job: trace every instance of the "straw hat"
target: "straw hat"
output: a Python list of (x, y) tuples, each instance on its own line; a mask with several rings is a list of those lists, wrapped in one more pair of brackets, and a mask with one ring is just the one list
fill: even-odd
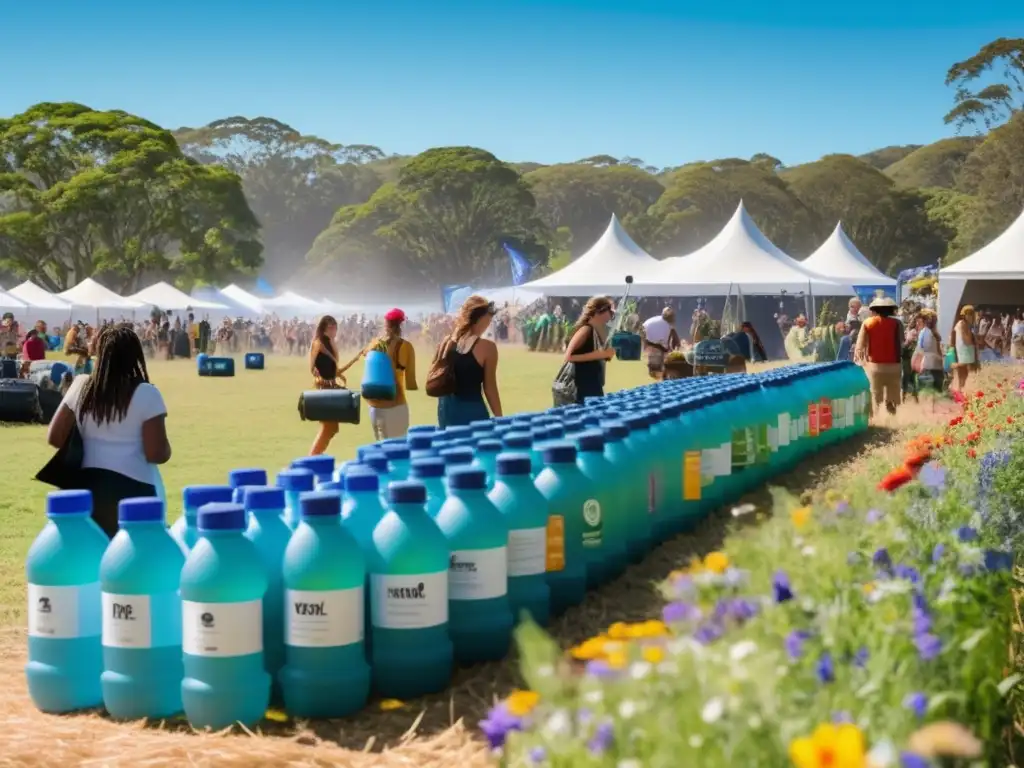
[(868, 306), (869, 309), (873, 309), (887, 307), (896, 308), (898, 305), (893, 298), (886, 296), (880, 296), (873, 299), (871, 303)]

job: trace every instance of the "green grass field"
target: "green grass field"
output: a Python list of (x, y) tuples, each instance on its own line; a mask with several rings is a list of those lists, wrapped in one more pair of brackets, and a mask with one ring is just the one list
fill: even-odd
[[(180, 516), (182, 487), (193, 484), (224, 483), (228, 472), (234, 468), (263, 467), (272, 475), (295, 458), (307, 454), (317, 431), (317, 424), (300, 421), (297, 409), (298, 393), (312, 385), (305, 357), (268, 357), (265, 371), (245, 371), (238, 359), (235, 378), (199, 378), (193, 361), (152, 361), (149, 368), (152, 381), (162, 392), (168, 408), (168, 431), (173, 449), (172, 461), (161, 469), (169, 500), (168, 521)], [(20, 623), (24, 600), (24, 558), (32, 541), (44, 523), (44, 500), (49, 488), (32, 479), (54, 451), (45, 443), (45, 426), (0, 426), (0, 464), (4, 480), (0, 485), (0, 627)], [(498, 373), (500, 390), (505, 414), (542, 409), (551, 406), (550, 383), (561, 361), (557, 355), (532, 353), (518, 347), (502, 347)], [(357, 446), (374, 441), (364, 407), (363, 424), (342, 428), (329, 452), (340, 460), (353, 458)], [(608, 391), (634, 386), (648, 381), (644, 364), (615, 362), (608, 366)], [(419, 392), (409, 393), (412, 424), (436, 423), (436, 401)], [(424, 381), (431, 350), (417, 348), (419, 381)], [(348, 372), (349, 385), (357, 389), (361, 376), (361, 362)]]

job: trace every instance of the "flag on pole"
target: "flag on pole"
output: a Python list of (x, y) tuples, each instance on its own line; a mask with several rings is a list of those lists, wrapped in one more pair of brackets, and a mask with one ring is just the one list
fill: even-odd
[(507, 244), (502, 245), (509, 257), (512, 277), (512, 286), (518, 286), (526, 282), (528, 275), (533, 267), (525, 256)]
[(447, 285), (442, 287), (442, 301), (443, 311), (447, 314), (451, 314), (457, 311), (461, 305), (473, 292), (472, 286), (466, 285)]

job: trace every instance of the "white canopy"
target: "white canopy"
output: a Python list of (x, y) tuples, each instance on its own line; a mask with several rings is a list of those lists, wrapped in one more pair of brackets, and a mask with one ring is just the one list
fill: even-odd
[(835, 282), (807, 269), (775, 246), (758, 228), (741, 201), (731, 219), (711, 242), (691, 254), (663, 262), (657, 280), (665, 296), (703, 296), (726, 295), (733, 292), (749, 295), (773, 295), (782, 293), (824, 296), (852, 295), (854, 287), (847, 281)]
[(219, 291), (231, 300), (239, 304), (260, 315), (265, 314), (266, 312), (263, 305), (263, 300), (244, 290), (233, 283)]
[(8, 293), (0, 290), (0, 310), (6, 311), (16, 312), (27, 309), (26, 304)]
[(315, 315), (324, 311), (325, 307), (320, 303), (297, 294), (291, 291), (286, 291), (280, 295), (262, 302), (264, 308), (272, 312), (290, 312), (300, 315)]
[(1020, 216), (997, 238), (973, 254), (947, 267), (941, 268), (939, 274), (939, 332), (949, 335), (961, 305), (985, 303), (1019, 307), (1024, 278), (1024, 211)]
[(558, 272), (538, 279), (517, 288), (517, 292), (521, 290), (552, 296), (588, 296), (600, 294), (619, 294), (624, 288), (626, 275), (632, 275), (636, 283), (641, 283), (658, 268), (659, 262), (638, 246), (621, 225), (614, 213), (606, 230), (590, 249)]
[(851, 283), (855, 286), (886, 287), (895, 286), (896, 281), (877, 269), (859, 250), (846, 234), (839, 222), (830, 236), (815, 252), (801, 262), (804, 268), (834, 280)]
[(480, 295), (493, 302), (499, 308), (503, 307), (506, 303), (510, 306), (518, 306), (525, 307), (544, 297), (539, 291), (526, 289), (525, 287), (511, 287), (487, 289), (467, 287), (454, 292), (449, 299), (452, 309), (451, 314), (457, 314), (463, 303), (472, 295)]
[(165, 311), (178, 311), (193, 310), (226, 312), (229, 308), (225, 305), (194, 298), (165, 282), (161, 281), (132, 295), (131, 299), (141, 304), (158, 308)]
[[(72, 304), (30, 281), (25, 281), (9, 291), (9, 294), (26, 304), (31, 317), (25, 318), (33, 321), (42, 320), (48, 324), (62, 325), (72, 320), (74, 309)], [(87, 308), (83, 311), (90, 315), (95, 311)]]
[(57, 295), (77, 307), (85, 308), (96, 313), (97, 320), (123, 316), (143, 307), (141, 304), (119, 296), (90, 278), (86, 278), (72, 288)]

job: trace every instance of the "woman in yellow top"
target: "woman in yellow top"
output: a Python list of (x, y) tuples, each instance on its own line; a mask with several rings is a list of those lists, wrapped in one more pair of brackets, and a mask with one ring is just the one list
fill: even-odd
[(385, 342), (394, 373), (396, 384), (396, 397), (392, 400), (366, 400), (369, 407), (369, 414), (376, 441), (405, 437), (411, 422), (405, 392), (418, 390), (415, 372), (415, 352), (411, 343), (401, 337), (402, 325), (407, 318), (402, 310), (396, 308), (389, 311), (385, 316), (384, 334), (365, 348), (353, 359), (340, 369), (339, 375), (344, 373), (356, 362), (378, 347), (381, 341)]

